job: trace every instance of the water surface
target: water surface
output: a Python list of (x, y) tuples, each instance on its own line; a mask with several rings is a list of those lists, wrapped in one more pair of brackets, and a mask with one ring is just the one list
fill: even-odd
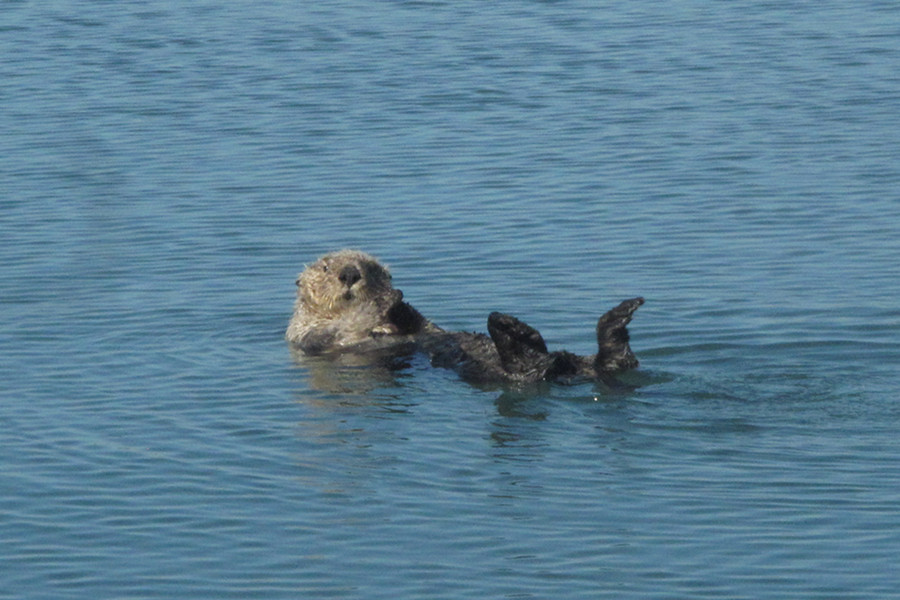
[[(602, 6), (578, 0), (473, 2), (172, 3), (6, 2), (0, 10), (0, 232), (0, 428), (0, 598), (888, 598), (900, 588), (895, 559), (900, 548), (898, 407), (900, 206), (900, 19), (891, 3), (647, 2)], [(387, 261), (407, 299), (443, 327), (483, 331), (489, 311), (509, 311), (540, 329), (551, 346), (589, 354), (596, 317), (625, 297), (646, 296), (630, 330), (642, 367), (625, 378), (638, 389), (621, 393), (590, 384), (518, 390), (478, 389), (414, 356), (400, 372), (294, 361), (283, 340), (298, 270), (326, 251), (351, 246)]]

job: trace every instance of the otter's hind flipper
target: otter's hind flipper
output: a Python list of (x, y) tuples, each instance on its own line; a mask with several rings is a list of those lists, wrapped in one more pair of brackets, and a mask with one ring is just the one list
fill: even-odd
[(504, 369), (511, 372), (521, 371), (525, 365), (529, 365), (548, 353), (547, 346), (540, 333), (535, 329), (512, 316), (497, 312), (489, 314), (488, 323), (488, 331), (497, 349)]
[(644, 298), (638, 297), (623, 302), (602, 316), (598, 321), (597, 328), (598, 352), (595, 358), (594, 367), (597, 372), (608, 372), (630, 369), (638, 367), (638, 361), (629, 344), (629, 334), (626, 326), (631, 321), (633, 314), (644, 302)]
[(488, 318), (488, 332), (498, 352), (503, 369), (517, 380), (532, 381), (547, 381), (575, 374), (574, 355), (564, 352), (549, 353), (545, 341), (537, 330), (512, 316), (494, 311)]

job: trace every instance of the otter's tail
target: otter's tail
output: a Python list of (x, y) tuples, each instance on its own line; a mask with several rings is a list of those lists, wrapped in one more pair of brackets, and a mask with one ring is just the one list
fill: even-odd
[(629, 334), (626, 326), (631, 321), (633, 314), (644, 302), (644, 298), (638, 297), (623, 302), (602, 316), (598, 321), (597, 328), (598, 352), (595, 358), (594, 367), (598, 373), (618, 371), (636, 368), (639, 363), (629, 344)]

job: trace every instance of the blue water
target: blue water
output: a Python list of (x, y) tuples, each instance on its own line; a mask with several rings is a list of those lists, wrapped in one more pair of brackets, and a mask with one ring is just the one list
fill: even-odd
[[(598, 2), (562, 1), (71, 2), (57, 1), (0, 4), (0, 599), (156, 598), (593, 598), (864, 599), (898, 597), (900, 538), (900, 13), (893, 2)], [(387, 261), (407, 299), (443, 327), (483, 331), (489, 311), (509, 311), (540, 329), (551, 347), (590, 353), (595, 318), (623, 298), (646, 296), (630, 331), (642, 368), (626, 377), (638, 389), (619, 393), (589, 384), (513, 391), (478, 389), (416, 357), (399, 373), (293, 360), (283, 340), (299, 269), (326, 251), (351, 246)]]

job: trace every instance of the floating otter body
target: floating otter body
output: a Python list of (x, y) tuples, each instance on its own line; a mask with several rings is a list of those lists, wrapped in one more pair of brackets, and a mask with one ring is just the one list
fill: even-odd
[(596, 328), (598, 353), (590, 356), (580, 356), (564, 351), (550, 352), (538, 331), (512, 316), (495, 312), (488, 317), (488, 334), (445, 331), (427, 319), (403, 299), (402, 291), (393, 288), (389, 271), (372, 256), (358, 251), (342, 250), (324, 256), (304, 270), (297, 280), (298, 292), (293, 314), (285, 338), (306, 355), (382, 352), (403, 353), (426, 352), (434, 365), (454, 369), (466, 380), (485, 383), (563, 381), (581, 378), (604, 379), (609, 374), (637, 367), (639, 362), (630, 348), (627, 327), (635, 310), (645, 301), (641, 298), (626, 300), (600, 318)]

